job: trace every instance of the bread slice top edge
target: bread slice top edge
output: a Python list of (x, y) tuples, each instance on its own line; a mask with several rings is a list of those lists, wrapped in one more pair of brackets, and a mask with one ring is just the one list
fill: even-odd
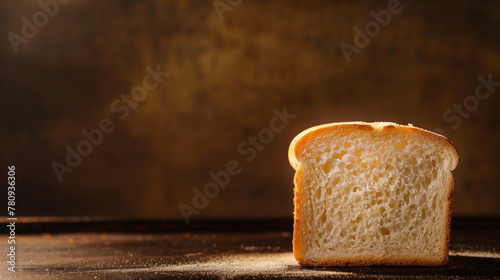
[(297, 171), (300, 165), (300, 159), (299, 157), (305, 144), (319, 135), (324, 133), (342, 130), (349, 132), (363, 131), (372, 132), (383, 132), (400, 131), (404, 133), (415, 133), (419, 136), (429, 138), (444, 146), (451, 159), (449, 170), (453, 171), (459, 163), (459, 155), (457, 150), (452, 142), (442, 135), (411, 125), (401, 125), (391, 122), (375, 122), (369, 123), (367, 122), (357, 121), (355, 122), (341, 122), (325, 124), (312, 127), (301, 132), (293, 139), (289, 147), (288, 156), (291, 166)]

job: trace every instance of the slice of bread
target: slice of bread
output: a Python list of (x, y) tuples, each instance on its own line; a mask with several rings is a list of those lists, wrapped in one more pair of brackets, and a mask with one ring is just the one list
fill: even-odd
[(310, 128), (296, 136), (289, 147), (289, 161), (296, 171), (295, 180), (293, 252), (296, 259), (302, 266), (350, 266), (373, 265), (444, 265), (448, 260), (449, 233), (454, 182), (451, 171), (458, 165), (459, 157), (456, 149), (445, 137), (410, 125), (406, 126), (390, 123), (351, 122), (327, 124)]

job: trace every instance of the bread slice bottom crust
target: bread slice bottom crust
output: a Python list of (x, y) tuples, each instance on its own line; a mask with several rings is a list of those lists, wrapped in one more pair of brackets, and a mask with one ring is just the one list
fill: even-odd
[(298, 263), (303, 266), (312, 267), (326, 267), (335, 266), (339, 267), (356, 266), (440, 266), (446, 264), (448, 261), (448, 251), (445, 256), (443, 256), (441, 260), (434, 261), (423, 257), (421, 258), (417, 258), (412, 256), (393, 258), (362, 257), (343, 258), (333, 259), (327, 259), (315, 261), (311, 260), (299, 260)]

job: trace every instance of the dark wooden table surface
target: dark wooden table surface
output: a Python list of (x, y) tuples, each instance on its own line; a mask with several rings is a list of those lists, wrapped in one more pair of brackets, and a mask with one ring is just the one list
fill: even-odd
[(242, 220), (238, 221), (210, 220), (199, 221), (187, 226), (178, 221), (122, 221), (67, 219), (21, 219), (16, 230), (16, 273), (7, 270), (6, 255), (8, 251), (7, 236), (3, 235), (0, 244), (0, 251), (3, 256), (0, 278), (5, 279), (175, 279), (183, 278), (202, 279), (305, 279), (317, 278), (410, 279), (500, 279), (500, 218), (468, 218), (454, 219), (452, 230), (449, 264), (441, 267), (362, 267), (309, 269), (300, 267), (293, 258), (291, 243), (292, 239), (291, 220)]

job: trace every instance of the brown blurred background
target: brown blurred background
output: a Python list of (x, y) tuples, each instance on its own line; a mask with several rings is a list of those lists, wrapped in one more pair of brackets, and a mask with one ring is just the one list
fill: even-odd
[[(0, 149), (2, 168), (15, 163), (17, 170), (17, 215), (140, 217), (180, 218), (179, 203), (192, 204), (193, 188), (202, 189), (211, 179), (207, 173), (223, 170), (228, 161), (237, 160), (243, 169), (197, 217), (290, 217), (293, 210), (293, 171), (287, 160), (288, 145), (296, 134), (311, 126), (328, 122), (358, 120), (409, 123), (431, 130), (439, 128), (455, 143), (461, 156), (461, 162), (455, 172), (454, 215), (500, 214), (500, 112), (500, 86), (454, 129), (455, 122), (443, 120), (443, 114), (474, 93), (480, 75), (500, 82), (500, 1), (400, 1), (401, 13), (393, 15), (390, 23), (348, 62), (339, 47), (340, 42), (354, 44), (355, 26), (362, 28), (374, 18), (369, 11), (387, 9), (387, 1), (244, 1), (222, 14), (223, 22), (211, 1), (95, 1), (73, 0), (59, 6), (57, 13), (26, 43), (20, 43), (17, 55), (8, 38), (9, 31), (22, 36), (23, 16), (30, 20), (42, 7), (35, 1), (0, 1), (1, 42), (0, 59), (2, 105)], [(64, 164), (67, 144), (74, 148), (84, 137), (81, 131), (97, 128), (101, 119), (109, 117), (116, 127), (112, 133), (104, 135), (103, 142), (59, 183), (51, 164), (56, 161)], [(142, 83), (147, 65), (171, 74), (122, 120), (109, 108), (113, 101)], [(238, 151), (238, 145), (268, 126), (275, 108), (281, 111), (284, 105), (296, 117), (249, 163)]]

